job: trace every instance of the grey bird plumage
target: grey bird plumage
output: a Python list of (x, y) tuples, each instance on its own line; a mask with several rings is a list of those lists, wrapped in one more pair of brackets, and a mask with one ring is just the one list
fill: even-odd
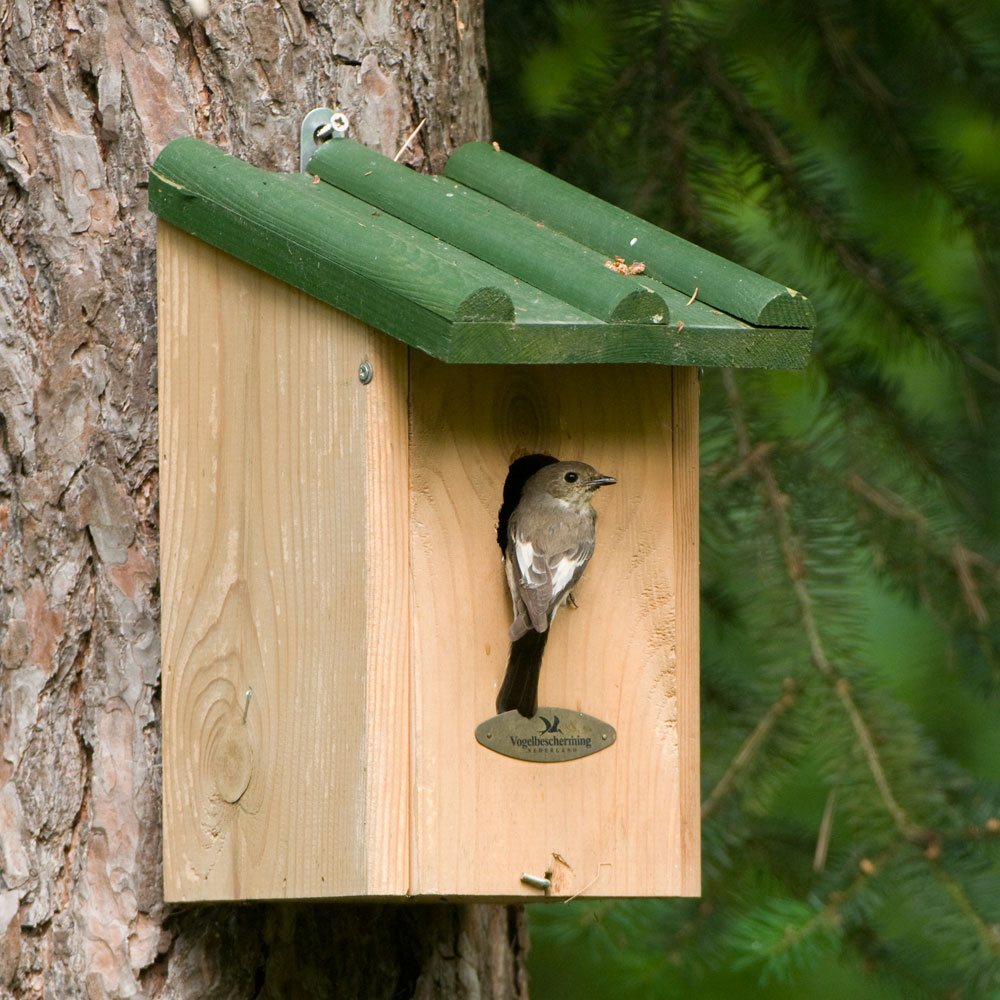
[(512, 643), (505, 677), (497, 699), (497, 712), (515, 709), (525, 716), (532, 717), (537, 709), (537, 687), (542, 655), (551, 622), (581, 576), (594, 551), (597, 514), (590, 501), (599, 487), (617, 482), (583, 462), (557, 462), (543, 467), (528, 479), (507, 525), (505, 568), (515, 617), (508, 633)]

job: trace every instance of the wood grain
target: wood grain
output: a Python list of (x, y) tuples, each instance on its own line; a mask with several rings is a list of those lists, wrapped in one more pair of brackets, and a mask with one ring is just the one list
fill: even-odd
[(367, 654), (365, 671), (364, 708), (367, 723), (364, 755), (367, 765), (365, 828), (365, 895), (394, 898), (409, 891), (409, 805), (411, 701), (410, 670), (410, 582), (408, 407), (408, 351), (405, 345), (372, 330), (367, 356), (373, 367), (372, 382), (367, 386), (366, 553)]
[(684, 667), (678, 670), (677, 686), (680, 783), (680, 847), (685, 895), (700, 895), (701, 810), (700, 804), (700, 618), (699, 509), (699, 411), (700, 383), (697, 368), (674, 368), (673, 374), (673, 471), (675, 488), (674, 549), (678, 595), (686, 595), (677, 617), (677, 648), (684, 651)]
[[(500, 368), (447, 366), (415, 354), (411, 360), (411, 448), (414, 714), (412, 799), (413, 847), (411, 892), (420, 896), (531, 897), (519, 876), (552, 872), (554, 895), (630, 896), (695, 894), (699, 891), (697, 733), (697, 392), (692, 372), (647, 366)], [(595, 498), (599, 515), (595, 556), (576, 591), (579, 608), (562, 610), (554, 623), (542, 670), (538, 701), (594, 714), (616, 727), (619, 739), (611, 749), (577, 761), (549, 765), (510, 760), (477, 745), (474, 727), (491, 714), (506, 660), (510, 610), (494, 531), (507, 466), (515, 457), (535, 451), (586, 461), (619, 480)]]
[[(405, 490), (405, 456), (378, 442), (372, 423), (405, 428), (397, 400), (406, 365), (382, 334), (162, 223), (159, 240), (164, 769), (164, 895), (172, 900), (298, 897), (406, 891), (406, 857), (380, 829), (368, 830), (369, 813), (383, 811), (368, 793), (377, 786), (391, 811), (405, 803), (406, 766), (380, 752), (372, 730), (405, 720), (407, 643), (397, 623), (406, 606)], [(365, 709), (371, 661), (378, 657), (378, 685), (393, 693)], [(358, 364), (370, 357), (381, 375), (368, 387), (358, 382)], [(375, 496), (383, 522), (371, 524), (368, 495)]]
[[(163, 549), (164, 883), (168, 900), (330, 897), (533, 898), (519, 875), (551, 871), (556, 896), (695, 894), (699, 886), (697, 471), (697, 378), (693, 369), (634, 366), (449, 367), (424, 356), (164, 223), (160, 235), (161, 514)], [(587, 759), (551, 765), (513, 761), (475, 743), (475, 724), (490, 716), (506, 659), (509, 607), (494, 530), (504, 477), (512, 459), (538, 450), (587, 461), (620, 481), (599, 494), (597, 551), (576, 593), (580, 608), (559, 613), (541, 672), (540, 702), (594, 714), (617, 728), (617, 744)], [(361, 360), (373, 365), (370, 385), (357, 379)]]

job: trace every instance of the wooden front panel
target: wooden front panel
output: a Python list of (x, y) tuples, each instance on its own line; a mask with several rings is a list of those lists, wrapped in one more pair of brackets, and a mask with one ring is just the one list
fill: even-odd
[[(698, 747), (697, 378), (695, 370), (648, 366), (450, 367), (413, 352), (410, 372), (413, 613), (412, 892), (419, 896), (520, 898), (540, 895), (522, 884), (521, 873), (551, 874), (554, 896), (692, 895), (700, 891)], [(505, 475), (512, 459), (535, 451), (585, 461), (619, 481), (595, 495), (598, 517), (596, 551), (575, 594), (579, 608), (559, 611), (545, 652), (538, 703), (578, 710), (613, 724), (618, 734), (614, 746), (586, 758), (557, 764), (512, 760), (481, 747), (474, 739), (475, 725), (494, 714), (495, 697), (505, 668), (510, 610), (495, 529)]]
[[(163, 649), (164, 887), (167, 900), (404, 894), (408, 885), (406, 812), (408, 763), (405, 737), (386, 743), (383, 732), (405, 734), (408, 723), (408, 558), (406, 469), (406, 350), (364, 325), (161, 222), (158, 241)], [(358, 380), (358, 365), (370, 359), (376, 376), (367, 387)]]

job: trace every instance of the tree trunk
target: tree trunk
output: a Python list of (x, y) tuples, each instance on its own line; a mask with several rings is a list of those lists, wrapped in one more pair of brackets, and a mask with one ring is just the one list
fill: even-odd
[(0, 0), (0, 752), (0, 996), (61, 997), (525, 997), (523, 919), (518, 911), (497, 906), (285, 904), (168, 908), (162, 902), (160, 859), (159, 676), (154, 220), (146, 207), (145, 183), (154, 155), (177, 135), (197, 134), (266, 169), (297, 170), (299, 122), (312, 106), (335, 106), (350, 116), (353, 137), (392, 156), (422, 117), (428, 119), (404, 159), (421, 168), (438, 168), (456, 143), (488, 136), (481, 1), (336, 3), (314, 0), (231, 3), (130, 0), (50, 3)]

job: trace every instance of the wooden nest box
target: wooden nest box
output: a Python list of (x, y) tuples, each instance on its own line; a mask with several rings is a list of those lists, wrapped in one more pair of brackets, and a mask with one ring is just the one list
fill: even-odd
[[(695, 895), (700, 891), (698, 652), (698, 366), (801, 367), (810, 349), (813, 312), (804, 296), (707, 252), (485, 144), (472, 142), (453, 154), (443, 176), (422, 176), (343, 137), (319, 146), (304, 175), (266, 173), (193, 138), (174, 141), (158, 157), (148, 185), (158, 231), (162, 571), (164, 889), (168, 901), (321, 897), (491, 899)], [(550, 631), (538, 693), (543, 709), (517, 734), (487, 727), (505, 668), (511, 611), (497, 537), (498, 512), (511, 463), (529, 454), (582, 460), (618, 481), (596, 495), (597, 540), (590, 566)], [(577, 712), (606, 727), (582, 736)], [(575, 755), (588, 739), (605, 741), (599, 752)]]

